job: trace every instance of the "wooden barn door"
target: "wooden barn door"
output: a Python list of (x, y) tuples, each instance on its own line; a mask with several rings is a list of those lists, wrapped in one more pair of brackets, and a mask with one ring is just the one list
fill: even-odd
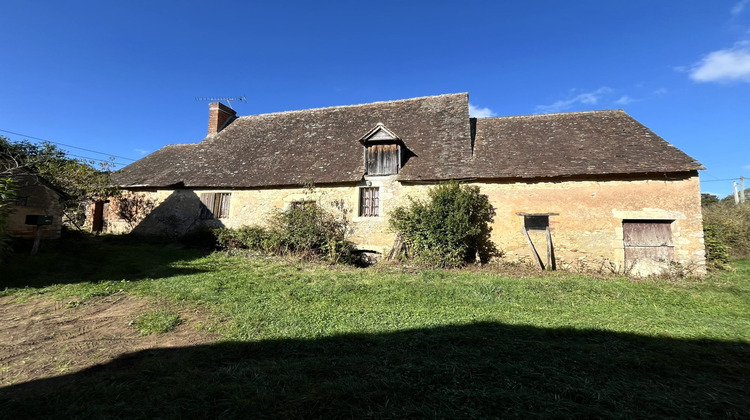
[(673, 221), (665, 220), (623, 220), (623, 237), (626, 268), (630, 268), (633, 274), (642, 275), (657, 274), (668, 268), (674, 257), (674, 250), (671, 227)]

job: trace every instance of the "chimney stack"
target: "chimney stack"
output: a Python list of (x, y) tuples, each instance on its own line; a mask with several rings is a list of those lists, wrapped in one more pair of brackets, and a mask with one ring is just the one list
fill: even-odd
[(232, 121), (236, 116), (236, 111), (219, 102), (209, 103), (208, 136), (216, 134)]

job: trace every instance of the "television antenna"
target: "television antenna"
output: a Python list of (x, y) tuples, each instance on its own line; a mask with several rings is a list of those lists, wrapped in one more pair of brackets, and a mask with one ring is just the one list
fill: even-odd
[(240, 96), (238, 97), (195, 97), (195, 101), (208, 101), (212, 102), (221, 101), (226, 101), (229, 107), (233, 109), (232, 104), (231, 106), (231, 101), (247, 102), (246, 96)]

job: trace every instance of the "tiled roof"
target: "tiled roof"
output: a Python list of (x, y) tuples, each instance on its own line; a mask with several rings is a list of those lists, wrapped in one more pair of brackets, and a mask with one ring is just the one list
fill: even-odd
[(654, 173), (681, 172), (703, 169), (702, 165), (670, 144), (621, 110), (609, 110), (535, 115), (511, 117), (484, 118), (476, 120), (476, 134), (472, 174), (478, 178), (528, 178), (588, 175)]
[(359, 140), (379, 123), (396, 133), (414, 155), (398, 175), (403, 179), (447, 179), (453, 177), (454, 168), (466, 167), (471, 157), (467, 93), (461, 93), (359, 105), (343, 106), (240, 117), (219, 133), (199, 143), (168, 146), (124, 168), (115, 175), (115, 181), (122, 186), (167, 186), (182, 183), (187, 187), (247, 187), (297, 185), (310, 181), (320, 184), (358, 181), (364, 176), (363, 147)]
[(161, 187), (176, 185), (188, 187), (241, 188), (298, 185), (311, 181), (317, 184), (357, 182), (364, 176), (363, 147), (359, 140), (379, 124), (396, 134), (412, 155), (398, 175), (401, 181), (439, 180), (469, 178), (529, 178), (588, 175), (679, 172), (703, 169), (700, 164), (621, 111), (599, 111), (477, 119), (474, 140), (468, 112), (468, 94), (460, 93), (385, 102), (294, 111), (240, 117), (220, 132), (198, 143), (167, 146), (115, 173), (114, 178), (119, 185)]

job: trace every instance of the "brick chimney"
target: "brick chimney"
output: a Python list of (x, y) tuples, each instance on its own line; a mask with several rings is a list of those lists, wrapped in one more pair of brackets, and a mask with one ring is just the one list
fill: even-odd
[(208, 133), (209, 136), (213, 135), (219, 132), (235, 118), (237, 112), (232, 109), (219, 102), (209, 103), (209, 110)]

